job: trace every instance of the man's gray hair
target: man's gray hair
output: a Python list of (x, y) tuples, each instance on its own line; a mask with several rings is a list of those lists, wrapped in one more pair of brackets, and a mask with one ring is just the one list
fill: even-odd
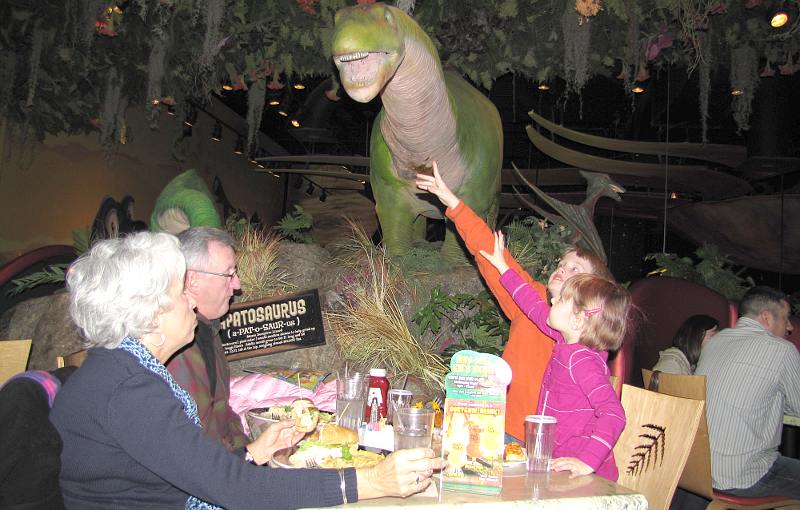
[(140, 232), (121, 238), (101, 241), (76, 260), (67, 271), (66, 281), (70, 296), (70, 315), (82, 332), (88, 347), (116, 348), (125, 336), (136, 338), (153, 331), (156, 317), (171, 306), (169, 295), (170, 286), (177, 281), (182, 286), (186, 265), (176, 237), (165, 233)]
[(187, 268), (195, 270), (204, 270), (208, 268), (209, 258), (209, 243), (214, 242), (230, 247), (235, 251), (237, 248), (237, 243), (228, 233), (220, 229), (209, 227), (193, 227), (181, 232), (178, 236), (181, 249), (186, 260)]
[(739, 315), (744, 317), (755, 318), (765, 310), (776, 316), (781, 310), (784, 302), (788, 303), (787, 295), (780, 291), (767, 286), (755, 286), (748, 290), (739, 303)]

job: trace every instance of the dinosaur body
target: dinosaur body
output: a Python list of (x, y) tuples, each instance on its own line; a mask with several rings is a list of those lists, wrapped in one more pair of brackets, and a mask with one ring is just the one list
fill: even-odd
[(176, 235), (186, 229), (193, 226), (221, 227), (221, 220), (215, 206), (213, 198), (206, 184), (194, 169), (190, 169), (173, 178), (164, 188), (157, 198), (150, 220), (150, 230), (154, 232), (167, 232)]
[[(334, 61), (339, 69), (341, 83), (350, 96), (361, 102), (367, 102), (380, 94), (383, 106), (372, 129), (370, 159), (371, 168), (370, 181), (387, 252), (393, 256), (406, 254), (414, 240), (424, 237), (425, 218), (443, 219), (444, 215), (435, 197), (415, 188), (413, 179), (420, 167), (428, 167), (436, 159), (444, 180), (453, 191), (493, 227), (497, 216), (502, 160), (502, 125), (496, 108), (486, 97), (455, 73), (444, 71), (433, 43), (416, 22), (399, 9), (381, 4), (347, 7), (337, 13), (333, 44)], [(448, 229), (442, 249), (443, 256), (450, 260), (462, 260), (464, 256), (454, 231)]]

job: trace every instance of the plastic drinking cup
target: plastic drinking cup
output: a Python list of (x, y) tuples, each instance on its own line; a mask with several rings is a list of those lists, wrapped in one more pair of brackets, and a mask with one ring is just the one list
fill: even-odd
[(394, 450), (425, 447), (430, 449), (432, 445), (433, 425), (435, 413), (432, 409), (403, 407), (395, 410), (393, 427), (394, 433)]
[(337, 379), (337, 390), (336, 413), (338, 425), (356, 430), (361, 426), (364, 415), (368, 389), (369, 375), (362, 373), (350, 373), (345, 376)]
[(395, 411), (400, 408), (410, 407), (413, 396), (412, 392), (410, 390), (400, 389), (390, 389), (388, 393), (387, 420), (387, 424), (392, 424)]
[(555, 417), (543, 415), (530, 415), (525, 417), (525, 428), (526, 450), (528, 461), (528, 472), (546, 472), (549, 470), (553, 447), (556, 423), (557, 421)]

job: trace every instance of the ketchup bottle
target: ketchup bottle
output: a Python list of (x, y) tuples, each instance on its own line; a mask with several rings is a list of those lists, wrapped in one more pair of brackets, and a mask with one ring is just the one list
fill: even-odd
[(379, 418), (385, 418), (387, 413), (389, 382), (386, 376), (386, 369), (374, 368), (369, 371), (369, 386), (367, 400), (368, 405), (365, 414), (365, 420), (369, 421), (370, 404), (377, 402), (379, 413)]

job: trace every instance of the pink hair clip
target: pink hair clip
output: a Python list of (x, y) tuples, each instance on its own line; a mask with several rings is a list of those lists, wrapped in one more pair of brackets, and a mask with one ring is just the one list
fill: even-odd
[(600, 312), (602, 312), (603, 308), (602, 306), (598, 307), (597, 307), (589, 309), (584, 309), (584, 316), (588, 318)]

